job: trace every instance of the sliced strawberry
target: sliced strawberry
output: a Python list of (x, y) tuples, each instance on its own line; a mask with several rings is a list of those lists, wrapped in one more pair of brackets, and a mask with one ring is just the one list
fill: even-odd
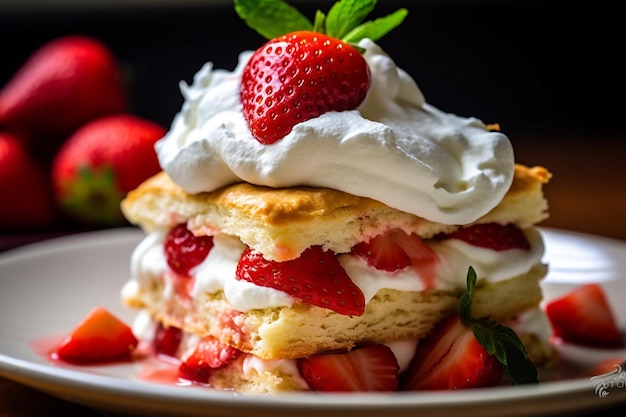
[(624, 340), (603, 289), (599, 284), (593, 283), (577, 287), (565, 295), (546, 304), (546, 313), (553, 329), (554, 336), (567, 342), (594, 347), (624, 347)]
[(352, 248), (352, 252), (360, 256), (366, 260), (368, 264), (377, 269), (388, 271), (393, 271), (405, 268), (412, 262), (409, 257), (403, 249), (387, 234), (376, 236), (368, 242), (362, 242), (356, 245)]
[(405, 252), (411, 261), (411, 266), (418, 271), (426, 289), (434, 287), (435, 282), (435, 274), (438, 261), (438, 256), (420, 237), (413, 233), (409, 235), (400, 230), (394, 230), (390, 232), (392, 238)]
[(172, 357), (176, 357), (182, 338), (182, 330), (173, 326), (166, 326), (159, 322), (156, 329), (154, 341), (153, 341), (155, 352), (158, 354)]
[(376, 344), (355, 349), (347, 352), (324, 354), (311, 357), (298, 359), (297, 365), (301, 375), (313, 391), (333, 392), (356, 391), (395, 391), (398, 386), (398, 373), (399, 367), (395, 356), (388, 346)]
[(362, 257), (374, 268), (391, 272), (411, 266), (415, 268), (424, 282), (426, 288), (430, 288), (434, 283), (434, 274), (438, 259), (436, 253), (428, 246), (424, 242), (420, 237), (415, 234), (408, 235), (404, 231), (397, 229), (375, 237), (368, 242), (362, 242), (356, 245), (352, 249), (352, 253)]
[(477, 278), (475, 270), (470, 266), (467, 276), (467, 290), (459, 299), (459, 314), (452, 316), (440, 323), (428, 337), (420, 341), (415, 354), (408, 368), (401, 377), (401, 390), (445, 390), (494, 386), (498, 384), (505, 373), (513, 385), (538, 383), (537, 370), (528, 357), (526, 348), (513, 330), (489, 318), (474, 318), (471, 314), (472, 300)]
[(260, 286), (269, 287), (282, 291), (307, 303), (332, 310), (342, 315), (362, 315), (365, 308), (365, 301), (363, 292), (352, 281), (331, 251), (324, 251), (320, 246), (313, 246), (304, 251), (299, 258), (290, 261), (280, 262), (266, 260), (262, 255), (246, 247), (237, 266), (236, 279), (248, 281)]
[(63, 360), (74, 362), (103, 362), (120, 359), (128, 359), (138, 343), (130, 327), (102, 307), (95, 307), (60, 344), (53, 354)]
[(498, 384), (503, 374), (503, 367), (496, 357), (488, 354), (484, 347), (478, 342), (471, 328), (467, 326), (455, 315), (446, 320), (436, 328), (430, 336), (420, 342), (415, 355), (409, 367), (402, 376), (401, 389), (406, 390), (445, 390), (494, 386)]
[(218, 339), (209, 336), (202, 339), (191, 355), (182, 362), (179, 367), (179, 377), (192, 381), (203, 383), (209, 383), (212, 372), (225, 366), (233, 361), (240, 355), (240, 351), (228, 345), (221, 343)]
[(271, 144), (287, 135), (296, 124), (313, 118), (329, 111), (340, 111), (354, 109), (362, 102), (366, 95), (370, 84), (370, 71), (365, 59), (353, 46), (340, 40), (323, 34), (310, 31), (297, 31), (276, 38), (269, 41), (255, 52), (245, 67), (242, 78), (241, 97), (244, 115), (249, 125), (252, 134), (260, 143)]
[(517, 226), (513, 224), (508, 224), (504, 225), (496, 223), (487, 223), (483, 224), (476, 224), (462, 228), (451, 234), (439, 238), (455, 238), (466, 242), (472, 245), (498, 251), (513, 249), (521, 249), (526, 250), (530, 249), (530, 243), (522, 230)]
[(190, 270), (202, 262), (213, 247), (213, 240), (212, 236), (195, 236), (192, 232), (188, 230), (185, 224), (179, 224), (172, 229), (166, 237), (164, 247), (168, 266), (176, 273), (182, 275), (188, 275)]

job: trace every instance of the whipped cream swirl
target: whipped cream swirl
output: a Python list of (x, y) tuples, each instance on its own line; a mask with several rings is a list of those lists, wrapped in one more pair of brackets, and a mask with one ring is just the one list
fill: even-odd
[(314, 186), (331, 188), (377, 200), (397, 209), (437, 222), (449, 224), (465, 224), (476, 220), (497, 205), (511, 184), (514, 167), (513, 150), (508, 138), (501, 133), (488, 131), (480, 120), (446, 113), (425, 102), (424, 96), (413, 79), (393, 62), (378, 45), (367, 39), (360, 42), (372, 74), (372, 83), (365, 100), (355, 111), (328, 112), (316, 118), (297, 124), (288, 135), (271, 145), (263, 145), (252, 136), (243, 115), (240, 99), (240, 82), (243, 70), (252, 53), (248, 51), (241, 54), (238, 65), (232, 72), (214, 68), (210, 61), (196, 74), (191, 85), (181, 82), (180, 88), (185, 100), (181, 110), (174, 118), (170, 131), (155, 145), (161, 166), (177, 184), (190, 193), (212, 191), (226, 185), (242, 181), (270, 187)]

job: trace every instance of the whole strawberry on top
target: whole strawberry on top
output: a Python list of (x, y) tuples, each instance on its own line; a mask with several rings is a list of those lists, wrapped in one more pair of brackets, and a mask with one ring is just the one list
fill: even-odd
[(240, 17), (251, 27), (270, 40), (254, 53), (243, 72), (241, 94), (244, 115), (253, 135), (260, 143), (271, 144), (279, 140), (289, 133), (295, 124), (314, 118), (326, 112), (356, 109), (366, 96), (370, 83), (370, 74), (368, 66), (359, 49), (355, 44), (366, 37), (376, 41), (401, 23), (407, 14), (406, 9), (401, 9), (387, 16), (365, 23), (361, 23), (375, 6), (376, 0), (341, 0), (334, 4), (327, 15), (318, 10), (313, 24), (296, 9), (280, 0), (235, 0), (235, 8)]
[(117, 62), (109, 48), (98, 40), (85, 36), (66, 36), (52, 40), (37, 50), (14, 75), (0, 91), (0, 126), (15, 132), (47, 142), (53, 139), (63, 139), (80, 125), (94, 118), (108, 114), (126, 111), (128, 107), (127, 99)]

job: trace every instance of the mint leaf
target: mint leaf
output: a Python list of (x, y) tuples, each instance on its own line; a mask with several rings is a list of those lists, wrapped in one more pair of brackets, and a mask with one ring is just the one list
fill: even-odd
[(366, 37), (376, 41), (400, 24), (409, 12), (405, 9), (400, 9), (389, 15), (365, 23), (361, 23), (375, 6), (377, 0), (340, 0), (332, 6), (327, 15), (318, 10), (313, 23), (294, 7), (281, 0), (234, 0), (235, 11), (246, 23), (250, 27), (267, 39), (272, 39), (294, 31), (307, 30), (326, 34), (332, 37), (355, 44)]
[(500, 348), (504, 350), (506, 358), (503, 360), (498, 358), (504, 366), (504, 370), (511, 380), (513, 385), (532, 383), (538, 383), (537, 369), (528, 357), (526, 348), (513, 330), (498, 323), (495, 330), (494, 336)]
[(401, 24), (409, 12), (404, 8), (396, 11), (391, 14), (360, 25), (342, 38), (343, 41), (351, 43), (357, 43), (364, 38), (368, 38), (373, 41), (377, 41), (393, 29)]
[(503, 366), (505, 374), (509, 377), (513, 385), (532, 383), (538, 383), (537, 369), (528, 357), (526, 347), (513, 330), (491, 319), (484, 318), (480, 319), (471, 317), (471, 308), (473, 293), (477, 280), (477, 275), (474, 269), (470, 265), (467, 275), (467, 289), (459, 299), (459, 313), (462, 322), (471, 327), (477, 341), (484, 347), (488, 354), (495, 356)]
[(499, 349), (493, 334), (492, 330), (488, 327), (483, 325), (479, 322), (473, 322), (471, 326), (475, 337), (477, 341), (481, 344), (490, 355), (499, 355), (504, 356), (504, 352)]
[(485, 349), (490, 355), (494, 355), (503, 366), (505, 374), (508, 375), (513, 385), (525, 384), (538, 382), (537, 370), (532, 362), (527, 355), (527, 350), (515, 332), (511, 329), (494, 321), (482, 320), (473, 320), (472, 329), (477, 340)]
[(246, 23), (249, 26), (267, 39), (271, 39), (294, 31), (303, 30), (313, 30), (313, 24), (295, 8), (280, 0), (234, 0), (234, 6), (237, 13)]
[(325, 33), (326, 31), (326, 25), (327, 17), (322, 11), (318, 10), (316, 12), (314, 24), (313, 29), (314, 32)]
[(462, 323), (468, 323), (471, 318), (471, 306), (473, 294), (477, 279), (477, 275), (473, 267), (470, 265), (467, 275), (466, 280), (466, 284), (467, 290), (463, 293), (459, 299), (459, 313)]
[(376, 0), (340, 0), (332, 6), (328, 13), (326, 28), (326, 34), (334, 38), (342, 39), (348, 33), (362, 23), (366, 16), (375, 8)]

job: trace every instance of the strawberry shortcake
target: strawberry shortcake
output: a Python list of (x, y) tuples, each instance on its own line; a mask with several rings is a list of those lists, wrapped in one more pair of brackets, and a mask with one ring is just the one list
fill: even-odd
[[(427, 103), (417, 84), (375, 42), (404, 19), (405, 9), (355, 28), (376, 3), (340, 1), (325, 15), (319, 11), (314, 24), (280, 1), (273, 7), (257, 11), (252, 1), (235, 1), (238, 15), (271, 40), (256, 51), (243, 52), (234, 71), (215, 69), (209, 62), (195, 75), (192, 85), (180, 84), (185, 101), (167, 134), (155, 146), (163, 171), (130, 192), (121, 205), (126, 218), (147, 233), (131, 257), (131, 277), (121, 291), (124, 303), (140, 310), (134, 332), (152, 343), (157, 353), (178, 361), (180, 377), (216, 388), (251, 393), (309, 390), (321, 391), (450, 389), (496, 385), (507, 379), (514, 383), (536, 382), (536, 365), (550, 360), (548, 323), (538, 306), (542, 300), (541, 281), (546, 273), (542, 236), (535, 225), (547, 217), (547, 203), (541, 189), (551, 176), (545, 168), (516, 164), (509, 139), (493, 125), (444, 112)], [(290, 17), (278, 26), (276, 13)], [(337, 21), (356, 14), (352, 21)]]

